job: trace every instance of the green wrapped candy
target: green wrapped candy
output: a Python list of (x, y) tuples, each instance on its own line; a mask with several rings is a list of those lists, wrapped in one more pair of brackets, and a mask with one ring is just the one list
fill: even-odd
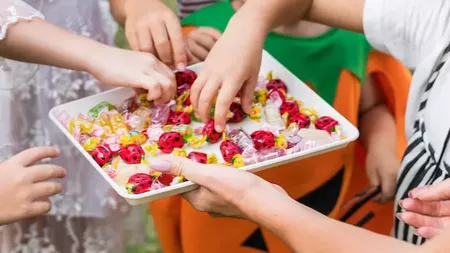
[(97, 118), (100, 113), (104, 111), (109, 111), (113, 109), (114, 109), (114, 107), (111, 103), (104, 101), (91, 108), (88, 112), (88, 116), (93, 118)]

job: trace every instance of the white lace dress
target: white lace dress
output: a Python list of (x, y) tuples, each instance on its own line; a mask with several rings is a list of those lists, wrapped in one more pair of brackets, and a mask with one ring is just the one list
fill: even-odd
[[(51, 162), (67, 167), (68, 174), (64, 184), (64, 192), (53, 199), (54, 206), (51, 215), (0, 227), (0, 253), (42, 253), (59, 252), (63, 253), (88, 252), (96, 253), (105, 252), (123, 252), (123, 219), (128, 211), (128, 206), (119, 200), (97, 173), (79, 154), (49, 120), (47, 114), (53, 106), (99, 92), (105, 88), (87, 74), (50, 67), (20, 63), (0, 58), (0, 120), (3, 124), (0, 133), (0, 162), (25, 149), (39, 145), (57, 145), (62, 151), (60, 157)], [(0, 0), (0, 40), (6, 35), (8, 26), (21, 19), (42, 18), (41, 12), (47, 21), (73, 32), (104, 42), (109, 42), (103, 28), (103, 23), (98, 0), (25, 0), (29, 5), (19, 0)]]

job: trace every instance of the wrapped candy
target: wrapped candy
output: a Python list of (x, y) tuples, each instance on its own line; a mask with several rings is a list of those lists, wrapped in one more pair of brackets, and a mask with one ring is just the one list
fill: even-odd
[(136, 130), (135, 130), (125, 134), (121, 135), (119, 140), (121, 145), (126, 146), (126, 145), (135, 144), (141, 145), (145, 143), (147, 139), (147, 135), (142, 132), (140, 132)]
[(258, 154), (259, 161), (265, 161), (273, 159), (279, 157), (284, 156), (286, 153), (287, 152), (283, 149), (275, 147), (271, 147), (273, 148), (266, 149), (262, 149)]
[(300, 113), (304, 115), (309, 117), (312, 123), (315, 123), (318, 118), (318, 114), (316, 110), (311, 108), (301, 108), (300, 111)]
[(299, 130), (298, 135), (299, 136), (303, 139), (313, 141), (319, 145), (324, 145), (329, 143), (330, 134), (327, 132), (323, 130), (311, 129), (306, 129), (304, 128)]
[(129, 115), (126, 121), (126, 122), (132, 129), (141, 131), (142, 130), (148, 128), (151, 114), (152, 113), (151, 109), (150, 109), (146, 107), (138, 107), (134, 112)]
[(134, 112), (138, 107), (136, 94), (125, 100), (119, 105), (118, 104), (117, 109), (121, 114), (130, 113)]
[(261, 122), (260, 121), (262, 117), (262, 105), (259, 103), (255, 103), (257, 104), (253, 104), (252, 109), (249, 115), (249, 117), (253, 120), (257, 122)]
[(140, 164), (141, 162), (145, 160), (145, 153), (141, 146), (136, 144), (131, 144), (126, 146), (125, 146), (121, 149), (119, 153), (122, 160), (123, 161), (127, 164)]
[(153, 183), (153, 179), (149, 174), (143, 173), (136, 173), (129, 178), (127, 183), (126, 186), (125, 186), (129, 194), (139, 194), (150, 191), (150, 187), (151, 188)]
[(88, 134), (92, 133), (94, 126), (93, 122), (85, 118), (85, 117), (81, 115), (72, 119), (68, 122), (67, 129), (71, 135), (74, 135), (75, 132), (78, 132), (82, 134)]
[(187, 157), (187, 153), (184, 149), (180, 148), (175, 148), (172, 153), (173, 156), (186, 157)]
[(217, 164), (218, 161), (216, 156), (213, 154), (208, 154), (200, 152), (192, 151), (187, 156), (187, 158), (193, 161), (203, 164)]
[(92, 118), (97, 118), (101, 112), (106, 112), (112, 110), (114, 107), (111, 103), (104, 101), (102, 102), (101, 102), (92, 108), (88, 111), (88, 116)]
[(94, 150), (100, 143), (100, 139), (96, 137), (89, 137), (89, 138), (82, 142), (83, 143), (83, 147), (86, 151), (90, 152)]
[(105, 138), (109, 135), (113, 133), (113, 130), (111, 122), (106, 112), (102, 112), (97, 116), (99, 117), (95, 118), (94, 123), (93, 135), (100, 138)]
[(241, 129), (232, 129), (234, 130), (227, 131), (227, 138), (228, 138), (233, 142), (237, 144), (242, 151), (242, 155), (247, 158), (248, 157), (252, 157), (257, 151), (255, 147), (254, 146), (252, 139)]
[(337, 131), (335, 127), (339, 124), (338, 121), (337, 121), (332, 118), (328, 116), (323, 116), (319, 118), (318, 118), (315, 123), (315, 127), (318, 129), (327, 131), (329, 133)]
[(262, 105), (265, 105), (267, 100), (267, 90), (265, 89), (257, 89), (254, 94), (254, 98), (253, 102), (256, 103), (258, 103)]
[(155, 125), (160, 125), (158, 126), (165, 125), (170, 112), (170, 107), (174, 105), (174, 101), (169, 102), (171, 103), (161, 105), (157, 105), (153, 106), (150, 121), (150, 126)]
[(238, 168), (243, 167), (245, 164), (244, 158), (242, 155), (242, 151), (240, 147), (235, 143), (229, 140), (226, 140), (222, 142), (220, 146), (220, 150), (224, 159), (226, 163), (231, 164), (235, 167)]
[(296, 101), (284, 101), (279, 108), (281, 116), (286, 119), (289, 118), (291, 116), (296, 114), (299, 113), (299, 103)]
[(266, 123), (270, 125), (276, 129), (283, 129), (285, 125), (285, 123), (282, 117), (281, 116), (279, 109), (280, 108), (273, 103), (267, 103), (267, 104), (264, 111), (264, 119)]
[(128, 127), (124, 120), (123, 116), (117, 111), (115, 110), (111, 110), (113, 111), (108, 112), (113, 132), (117, 134), (123, 134), (128, 132)]
[(259, 151), (272, 148), (275, 147), (283, 149), (287, 148), (288, 144), (286, 137), (282, 134), (268, 130), (258, 130), (253, 132), (250, 136), (251, 137), (254, 144), (255, 148)]
[(149, 165), (145, 164), (120, 164), (116, 171), (116, 176), (114, 180), (117, 184), (123, 187), (128, 183), (128, 179), (133, 175), (138, 173), (142, 173), (147, 174), (150, 172)]
[(171, 111), (169, 114), (166, 124), (169, 125), (189, 125), (191, 122), (191, 116), (188, 112), (180, 111)]
[(169, 131), (171, 132), (166, 132), (161, 135), (159, 139), (158, 144), (159, 150), (164, 153), (169, 154), (173, 152), (175, 148), (181, 148), (183, 147), (185, 143), (184, 142), (183, 137), (179, 132), (173, 131)]
[(91, 153), (92, 158), (101, 166), (103, 166), (109, 162), (113, 159), (113, 155), (111, 150), (103, 145), (98, 145), (100, 146), (95, 147), (93, 151)]
[(147, 98), (147, 93), (141, 93), (137, 95), (137, 102), (138, 106), (149, 107), (152, 105), (151, 100), (150, 102)]

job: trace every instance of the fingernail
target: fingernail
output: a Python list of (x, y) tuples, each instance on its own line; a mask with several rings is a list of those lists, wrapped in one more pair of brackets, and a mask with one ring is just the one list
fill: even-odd
[(60, 154), (60, 150), (59, 147), (55, 146), (54, 145), (55, 152), (58, 154)]
[(403, 204), (403, 200), (400, 200), (398, 203), (399, 206), (404, 209), (403, 205), (401, 204)]
[(150, 161), (150, 167), (155, 170), (162, 172), (167, 172), (171, 170), (172, 165), (169, 161), (161, 160)]
[(220, 133), (224, 130), (223, 129), (222, 126), (218, 125), (215, 125), (215, 130)]
[(397, 213), (396, 216), (396, 218), (400, 220), (401, 221), (403, 221), (402, 217), (402, 213)]
[(180, 71), (184, 71), (186, 69), (186, 65), (183, 63), (178, 63), (177, 65), (177, 69)]
[(421, 186), (409, 192), (409, 196), (414, 199), (416, 199), (427, 192), (428, 190), (428, 186)]

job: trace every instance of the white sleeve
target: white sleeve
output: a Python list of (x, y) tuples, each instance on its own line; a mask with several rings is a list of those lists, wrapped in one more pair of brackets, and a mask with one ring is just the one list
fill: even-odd
[(27, 4), (20, 0), (0, 0), (0, 40), (5, 38), (7, 32), (8, 26), (17, 22), (21, 19), (31, 20), (33, 18), (39, 18), (43, 19), (44, 18), (42, 14)]
[(450, 0), (365, 0), (364, 15), (364, 33), (371, 44), (377, 49), (392, 55), (401, 61), (406, 65), (413, 68), (425, 58), (436, 46), (442, 43), (450, 41)]

